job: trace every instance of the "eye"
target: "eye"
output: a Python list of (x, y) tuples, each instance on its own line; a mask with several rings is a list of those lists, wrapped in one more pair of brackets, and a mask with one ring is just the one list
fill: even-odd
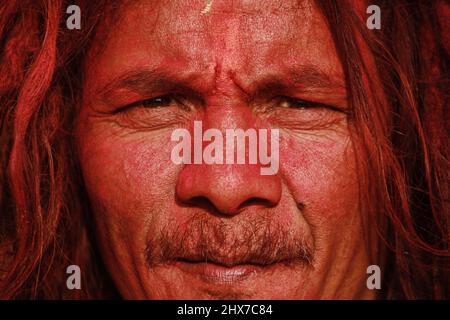
[(309, 101), (302, 99), (286, 96), (278, 96), (271, 101), (273, 101), (263, 115), (268, 119), (278, 126), (284, 128), (289, 128), (293, 130), (321, 130), (337, 126), (338, 124), (345, 123), (347, 116), (345, 109), (318, 102)]
[(164, 95), (153, 98), (137, 101), (133, 103), (124, 106), (116, 110), (114, 113), (118, 113), (127, 112), (131, 111), (136, 108), (149, 109), (153, 109), (158, 108), (176, 106), (181, 104), (174, 96), (170, 95)]
[(286, 108), (302, 108), (313, 107), (313, 103), (308, 102), (304, 100), (288, 97), (281, 97), (280, 100), (279, 106)]
[(188, 115), (191, 110), (187, 100), (182, 97), (175, 94), (168, 94), (146, 99), (140, 100), (129, 104), (114, 111), (116, 123), (122, 127), (134, 129), (138, 128), (144, 130), (157, 130), (174, 126), (179, 126), (181, 122), (186, 121)]
[(313, 108), (317, 109), (322, 108), (329, 109), (335, 111), (343, 112), (342, 110), (336, 107), (329, 105), (328, 105), (321, 103), (308, 101), (301, 99), (290, 97), (280, 97), (279, 100), (279, 106), (284, 108), (305, 109), (313, 109)]
[(173, 98), (169, 96), (160, 96), (162, 97), (158, 97), (142, 101), (141, 104), (143, 107), (150, 108), (167, 106), (173, 103)]
[(166, 96), (161, 96), (154, 98), (148, 99), (134, 103), (130, 106), (141, 106), (145, 108), (150, 108), (165, 107), (169, 106), (174, 103), (174, 98), (168, 95), (164, 95)]

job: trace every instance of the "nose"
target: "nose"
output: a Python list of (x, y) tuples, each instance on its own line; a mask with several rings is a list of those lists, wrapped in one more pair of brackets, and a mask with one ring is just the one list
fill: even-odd
[(234, 164), (232, 165), (188, 165), (183, 168), (178, 178), (176, 189), (177, 196), (180, 201), (199, 207), (213, 207), (217, 214), (232, 216), (237, 214), (249, 206), (272, 207), (277, 205), (281, 197), (281, 183), (278, 175), (261, 175), (259, 166), (253, 165)]
[[(276, 206), (281, 198), (281, 180), (278, 174), (266, 175), (261, 174), (261, 161), (240, 163), (224, 161), (220, 164), (216, 163), (210, 164), (203, 163), (185, 164), (178, 176), (176, 188), (176, 195), (179, 201), (200, 207), (212, 209), (217, 214), (232, 216), (251, 206), (270, 207)], [(233, 80), (224, 73), (224, 77), (219, 77), (216, 84), (217, 89), (208, 97), (206, 111), (203, 117), (204, 130), (211, 128), (216, 128), (223, 133), (230, 128), (247, 130), (259, 128), (254, 114), (246, 104), (246, 100), (242, 99), (241, 92), (236, 87)], [(250, 142), (244, 147), (244, 151), (248, 156), (250, 146)], [(226, 152), (226, 141), (223, 141), (224, 155)]]

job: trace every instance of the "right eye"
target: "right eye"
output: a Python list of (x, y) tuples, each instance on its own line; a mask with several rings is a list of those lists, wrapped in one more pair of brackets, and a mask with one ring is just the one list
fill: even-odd
[(145, 100), (137, 102), (138, 107), (139, 105), (143, 107), (148, 108), (165, 107), (171, 105), (174, 101), (173, 97), (167, 95)]
[(178, 125), (186, 120), (191, 111), (195, 110), (190, 101), (182, 96), (180, 96), (173, 94), (166, 94), (168, 95), (155, 96), (157, 97), (137, 101), (124, 106), (114, 112), (118, 118), (118, 124), (131, 128), (137, 128), (149, 130), (155, 130)]
[(153, 108), (166, 107), (173, 105), (175, 103), (175, 99), (171, 96), (167, 95), (162, 95), (164, 96), (160, 96), (153, 98), (138, 101), (125, 106), (119, 109), (119, 111), (122, 111), (127, 110), (134, 107)]

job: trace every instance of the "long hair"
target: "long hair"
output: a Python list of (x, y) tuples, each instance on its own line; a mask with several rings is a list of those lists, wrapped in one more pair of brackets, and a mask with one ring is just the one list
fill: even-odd
[[(382, 11), (382, 26), (380, 30), (367, 30), (364, 18), (346, 1), (325, 1), (315, 1), (329, 27), (344, 71), (351, 110), (349, 125), (358, 157), (361, 211), (366, 217), (368, 232), (375, 232), (383, 251), (374, 260), (382, 265), (384, 282), (378, 298), (439, 299), (450, 298), (450, 239), (448, 129), (449, 56), (448, 31), (439, 19), (439, 10), (449, 6), (445, 1), (375, 1)], [(83, 17), (82, 30), (67, 30), (65, 23), (65, 9), (72, 3), (62, 0), (11, 0), (0, 3), (0, 298), (115, 298), (116, 293), (97, 254), (90, 217), (90, 210), (74, 148), (73, 129), (82, 88), (83, 57), (88, 50), (98, 24), (113, 7), (105, 1), (78, 1)], [(67, 291), (65, 270), (70, 263), (79, 265), (83, 273), (82, 290)], [(371, 57), (376, 76), (368, 72), (367, 51)]]

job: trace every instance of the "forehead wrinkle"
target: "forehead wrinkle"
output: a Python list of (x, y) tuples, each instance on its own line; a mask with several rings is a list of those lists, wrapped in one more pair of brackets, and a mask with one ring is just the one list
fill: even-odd
[[(270, 13), (280, 13), (286, 11), (290, 11), (298, 9), (304, 9), (308, 6), (310, 6), (310, 0), (282, 1), (268, 1), (260, 0), (256, 1), (242, 0), (235, 0), (231, 1), (227, 0), (213, 0), (212, 3), (210, 13), (212, 15), (220, 13), (228, 14), (247, 15), (260, 15)], [(258, 5), (255, 8), (255, 2)]]
[[(157, 22), (158, 26), (154, 27), (155, 37), (163, 39), (172, 38), (177, 41), (164, 41), (161, 47), (171, 51), (175, 45), (186, 42), (187, 54), (194, 54), (199, 58), (209, 59), (204, 55), (236, 55), (244, 48), (249, 52), (257, 48), (267, 51), (272, 43), (276, 43), (278, 51), (281, 44), (292, 41), (296, 34), (294, 24), (301, 24), (303, 28), (307, 28), (305, 19), (297, 19), (296, 17), (310, 16), (311, 5), (308, 1), (276, 2), (271, 1), (265, 6), (260, 5), (256, 8), (247, 8), (246, 4), (238, 1), (231, 2), (227, 1), (219, 3), (215, 1), (209, 14), (203, 15), (197, 12), (193, 14), (183, 14), (177, 19), (173, 19), (171, 13), (174, 8), (163, 8), (159, 10), (161, 17)], [(277, 17), (281, 15), (290, 15), (288, 27)], [(209, 61), (215, 61), (213, 56)], [(181, 39), (179, 35), (185, 35)]]

